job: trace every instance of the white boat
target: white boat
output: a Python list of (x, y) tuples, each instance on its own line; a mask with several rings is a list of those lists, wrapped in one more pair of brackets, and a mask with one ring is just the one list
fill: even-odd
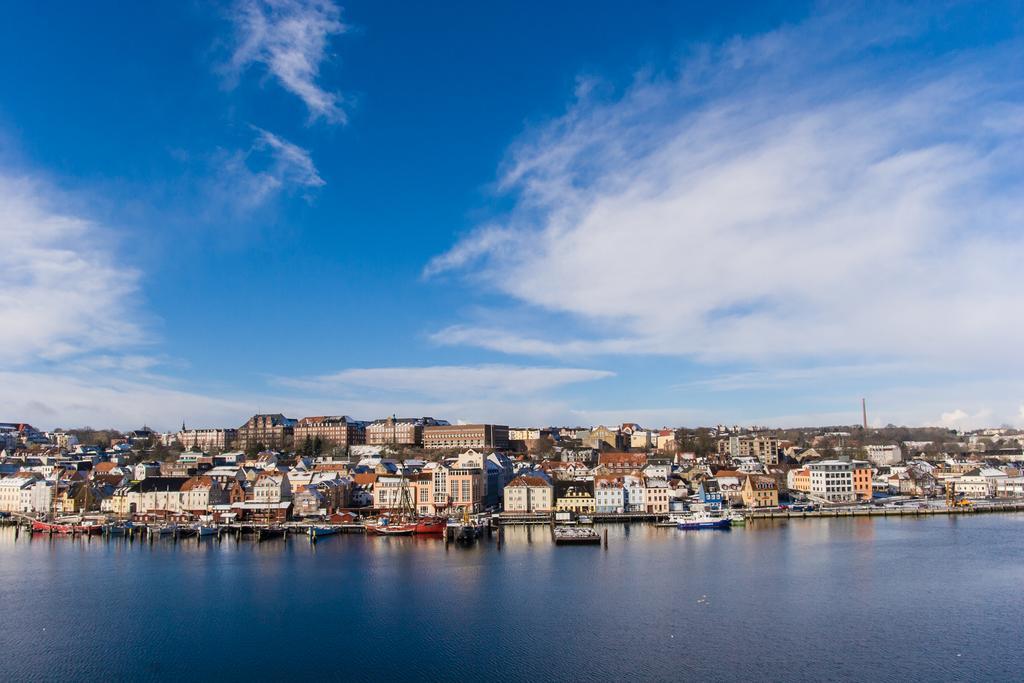
[(719, 509), (711, 508), (705, 505), (691, 505), (691, 510), (687, 513), (682, 513), (676, 517), (677, 528), (681, 530), (724, 529), (729, 528), (732, 523), (731, 514), (725, 513)]

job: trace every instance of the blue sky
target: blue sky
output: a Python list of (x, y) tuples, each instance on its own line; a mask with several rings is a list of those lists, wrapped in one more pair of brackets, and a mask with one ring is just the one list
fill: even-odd
[(761, 3), (479, 3), (275, 2), (11, 6), (0, 28), (0, 231), (8, 248), (0, 260), (0, 308), (8, 330), (0, 344), (0, 400), (5, 417), (44, 426), (235, 425), (256, 410), (375, 418), (392, 412), (522, 424), (582, 424), (636, 420), (652, 426), (731, 422), (785, 425), (853, 423), (866, 395), (873, 423), (976, 425), (1024, 422), (1021, 362), (1022, 153), (1022, 13), (1014, 3), (879, 4)]

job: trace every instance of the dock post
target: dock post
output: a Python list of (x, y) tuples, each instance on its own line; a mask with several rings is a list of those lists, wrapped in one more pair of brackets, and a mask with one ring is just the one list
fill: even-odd
[(604, 549), (608, 549), (608, 530), (604, 528), (603, 535), (603, 545)]
[(20, 532), (20, 523), (17, 523), (15, 527), (15, 540), (18, 540)]
[(503, 544), (504, 538), (504, 528), (500, 525), (498, 529), (497, 542), (497, 546), (498, 550), (501, 550)]

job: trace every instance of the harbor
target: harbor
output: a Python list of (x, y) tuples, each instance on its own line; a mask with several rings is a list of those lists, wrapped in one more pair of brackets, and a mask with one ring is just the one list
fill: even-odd
[[(965, 515), (762, 519), (741, 530), (684, 532), (647, 523), (579, 525), (608, 536), (608, 547), (555, 545), (548, 526), (506, 525), (466, 547), (437, 537), (376, 537), (362, 533), (334, 534), (313, 544), (299, 531), (257, 544), (252, 533), (222, 539), (155, 537), (153, 543), (98, 536), (67, 538), (0, 529), (0, 593), (8, 613), (8, 649), (28, 653), (42, 641), (63, 643), (59, 670), (68, 678), (196, 680), (195, 661), (203, 662), (202, 678), (257, 679), (294, 675), (295, 662), (264, 643), (291, 643), (309, 620), (316, 624), (318, 646), (330, 656), (302, 655), (304, 676), (329, 678), (354, 661), (373, 678), (402, 680), (409, 664), (396, 661), (391, 649), (366, 645), (400, 640), (416, 662), (417, 678), (443, 677), (446, 671), (463, 680), (481, 680), (528, 652), (542, 667), (516, 663), (510, 677), (561, 680), (619, 678), (643, 670), (645, 679), (689, 678), (781, 680), (814, 679), (804, 657), (770, 658), (773, 649), (801, 647), (807, 658), (828, 662), (847, 656), (852, 646), (827, 635), (832, 631), (857, 633), (878, 656), (859, 663), (858, 672), (866, 680), (1012, 680), (1008, 667), (1024, 666), (1006, 623), (1023, 608), (1013, 568), (1024, 561), (1024, 541), (1017, 532), (1021, 519), (1011, 513)], [(51, 657), (23, 656), (8, 659), (4, 671), (7, 680), (52, 679)], [(738, 660), (679, 655), (679, 647), (708, 652), (730, 639), (743, 641), (750, 656)], [(956, 575), (976, 577), (971, 591), (950, 591), (931, 601)], [(584, 604), (589, 627), (579, 629), (559, 605)], [(444, 624), (462, 624), (457, 654), (441, 645), (451, 637)], [(124, 643), (126, 654), (111, 652), (110, 643)], [(901, 628), (878, 614), (900, 615)], [(959, 636), (954, 653), (942, 645)], [(845, 587), (871, 585), (869, 594)], [(85, 613), (97, 617), (83, 629)], [(625, 616), (632, 623), (610, 626)], [(943, 616), (958, 613), (955, 625)], [(612, 627), (622, 638), (606, 637)]]

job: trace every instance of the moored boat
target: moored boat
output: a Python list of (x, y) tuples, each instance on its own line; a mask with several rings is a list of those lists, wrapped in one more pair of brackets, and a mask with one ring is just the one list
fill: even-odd
[(341, 528), (337, 526), (310, 526), (307, 532), (310, 538), (314, 540), (324, 536), (328, 536), (338, 534), (341, 532)]
[(730, 513), (724, 513), (720, 508), (703, 505), (692, 504), (689, 512), (671, 516), (677, 523), (677, 528), (683, 530), (718, 529), (730, 528), (732, 522)]
[(443, 535), (447, 528), (447, 518), (436, 517), (422, 517), (417, 520), (415, 527), (415, 534), (432, 535)]
[(32, 532), (60, 534), (62, 535), (93, 534), (98, 534), (102, 532), (103, 526), (99, 524), (95, 524), (87, 522), (63, 522), (59, 521), (51, 522), (46, 522), (39, 520), (32, 520)]
[(257, 542), (260, 542), (276, 538), (283, 538), (285, 535), (285, 530), (283, 527), (275, 526), (270, 526), (268, 527), (259, 527), (256, 531)]
[(110, 536), (126, 536), (135, 526), (130, 522), (123, 522), (121, 523), (114, 523), (105, 525), (103, 528), (104, 533)]
[(698, 515), (697, 515), (678, 521), (677, 528), (681, 530), (721, 529), (730, 528), (731, 522), (730, 518), (719, 518), (705, 517)]

